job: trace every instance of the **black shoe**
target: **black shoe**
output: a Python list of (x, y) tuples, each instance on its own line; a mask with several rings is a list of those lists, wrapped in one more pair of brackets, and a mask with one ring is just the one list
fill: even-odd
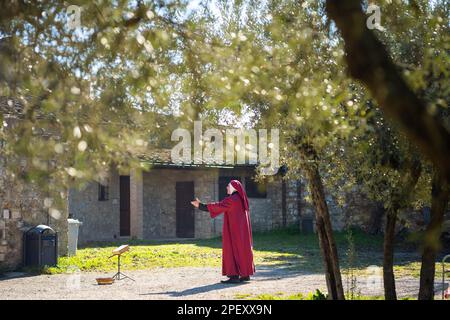
[(248, 276), (246, 277), (240, 277), (240, 279), (238, 279), (242, 282), (245, 282), (250, 281), (250, 277)]
[(221, 283), (228, 284), (234, 284), (239, 283), (241, 282), (239, 278), (237, 277), (231, 277), (227, 280), (221, 280)]

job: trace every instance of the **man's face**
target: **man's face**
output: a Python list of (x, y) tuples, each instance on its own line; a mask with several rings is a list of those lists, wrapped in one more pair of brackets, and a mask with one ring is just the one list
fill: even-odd
[(230, 185), (229, 183), (226, 188), (228, 196), (229, 195), (231, 194), (231, 190)]

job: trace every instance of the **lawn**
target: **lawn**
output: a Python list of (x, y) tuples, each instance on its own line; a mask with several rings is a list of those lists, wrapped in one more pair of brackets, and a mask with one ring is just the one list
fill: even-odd
[[(70, 257), (60, 257), (56, 267), (44, 268), (41, 272), (52, 274), (69, 272), (73, 270), (90, 271), (112, 271), (116, 269), (116, 258), (109, 258), (112, 250), (122, 244), (126, 243), (130, 245), (130, 251), (122, 256), (122, 269), (127, 270), (139, 270), (160, 267), (164, 268), (175, 267), (221, 267), (221, 237), (204, 240), (174, 241), (147, 241), (133, 240), (126, 242), (103, 242), (91, 243), (78, 249), (77, 255)], [(269, 265), (277, 265), (294, 270), (308, 272), (323, 272), (322, 259), (316, 234), (302, 234), (296, 230), (277, 230), (263, 233), (257, 232), (253, 233), (254, 247), (254, 257), (256, 266)], [(368, 266), (375, 265), (382, 266), (382, 236), (371, 236), (359, 231), (352, 231), (356, 257), (353, 263), (349, 264), (348, 257), (348, 232), (335, 232), (335, 238), (339, 250), (340, 262), (343, 274), (348, 273), (350, 266), (356, 274), (365, 273)], [(418, 277), (420, 270), (419, 255), (409, 247), (402, 245), (397, 248), (395, 271), (398, 276), (411, 276)], [(441, 267), (439, 264), (437, 271), (439, 273)]]
[[(253, 295), (251, 294), (239, 294), (235, 295), (235, 299), (242, 300), (321, 300), (325, 299), (323, 293), (316, 291), (315, 293), (311, 292), (305, 295), (301, 293), (293, 294), (288, 294), (281, 292), (276, 293), (272, 294), (265, 293)], [(358, 295), (353, 297), (346, 296), (346, 300), (384, 300), (384, 297), (380, 296), (368, 296)], [(405, 297), (400, 300), (412, 300), (417, 299), (413, 297)]]

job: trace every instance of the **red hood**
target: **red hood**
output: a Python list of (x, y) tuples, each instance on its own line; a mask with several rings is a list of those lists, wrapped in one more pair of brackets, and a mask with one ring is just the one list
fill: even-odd
[(243, 202), (244, 208), (244, 210), (249, 211), (249, 205), (247, 195), (245, 190), (242, 185), (240, 181), (236, 180), (233, 180), (230, 182), (233, 187), (234, 187), (241, 198)]

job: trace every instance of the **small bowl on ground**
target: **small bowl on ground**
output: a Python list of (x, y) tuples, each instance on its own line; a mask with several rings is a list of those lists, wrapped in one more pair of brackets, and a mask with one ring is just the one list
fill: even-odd
[(102, 277), (100, 278), (96, 278), (97, 284), (100, 285), (109, 285), (113, 284), (114, 280), (114, 278), (108, 277)]

